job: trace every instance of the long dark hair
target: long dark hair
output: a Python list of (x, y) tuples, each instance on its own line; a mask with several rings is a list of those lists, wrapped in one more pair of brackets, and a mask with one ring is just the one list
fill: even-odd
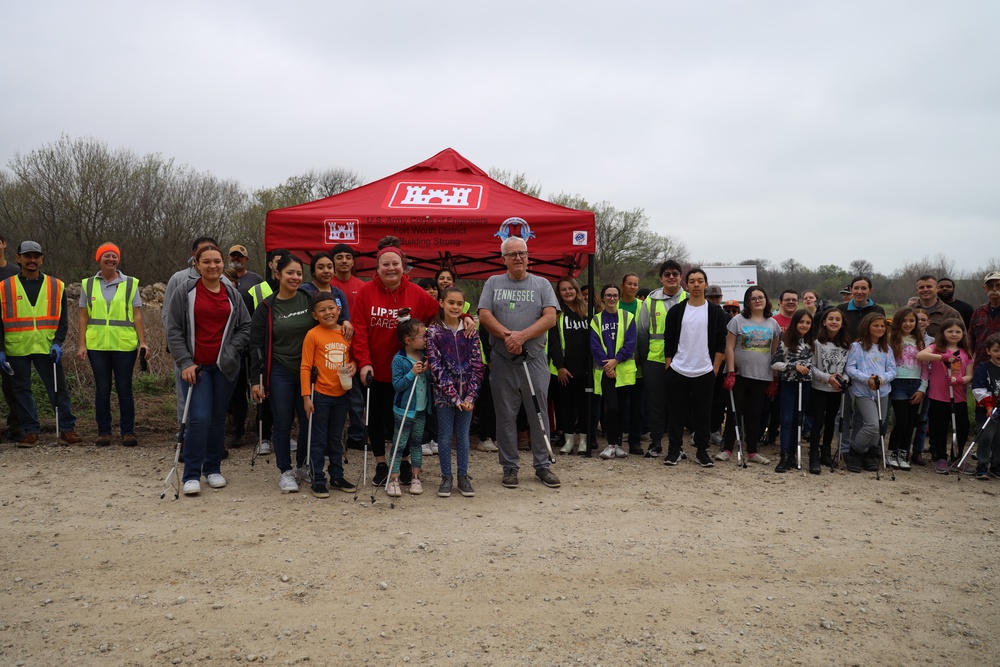
[(748, 287), (744, 294), (742, 316), (748, 319), (751, 317), (750, 301), (752, 293), (756, 291), (764, 295), (765, 305), (763, 315), (766, 319), (772, 317), (773, 313), (771, 303), (766, 291), (763, 287), (756, 285)]
[[(813, 318), (811, 314), (803, 308), (795, 312), (791, 318), (790, 322), (783, 335), (782, 340), (785, 346), (786, 350), (790, 352), (796, 349), (802, 341), (811, 345), (814, 338), (812, 323)], [(800, 334), (797, 329), (798, 325), (804, 317), (810, 317), (810, 330), (804, 335)]]
[(876, 344), (871, 335), (871, 325), (878, 320), (886, 321), (885, 316), (877, 312), (873, 312), (864, 316), (859, 324), (857, 341), (866, 352), (872, 349), (873, 346), (877, 346), (880, 351), (888, 353), (890, 350), (888, 342), (888, 326), (886, 333), (880, 338)]
[[(846, 322), (842, 311), (836, 308), (825, 309), (820, 317), (820, 329), (817, 339), (820, 344), (831, 342), (837, 347), (844, 349), (849, 349), (851, 341), (847, 331)], [(838, 314), (841, 318), (841, 327), (832, 338), (828, 335), (826, 327), (826, 321), (831, 314)]]
[(935, 349), (940, 353), (947, 348), (947, 342), (944, 335), (945, 331), (954, 326), (959, 327), (963, 332), (963, 339), (958, 343), (958, 347), (971, 357), (973, 356), (972, 349), (969, 343), (969, 337), (963, 320), (956, 318), (949, 318), (943, 321), (934, 340)]
[(889, 345), (897, 362), (901, 360), (904, 335), (902, 331), (902, 324), (907, 317), (913, 317), (914, 321), (914, 328), (911, 334), (916, 342), (916, 348), (921, 351), (924, 347), (923, 337), (919, 334), (918, 319), (914, 309), (910, 307), (904, 307), (899, 309), (894, 313), (889, 333)]

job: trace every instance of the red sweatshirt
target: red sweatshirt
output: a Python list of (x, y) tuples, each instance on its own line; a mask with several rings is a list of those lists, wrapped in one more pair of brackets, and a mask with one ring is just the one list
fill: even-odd
[(418, 319), (426, 325), (439, 313), (439, 303), (422, 288), (410, 282), (407, 275), (402, 276), (401, 283), (396, 290), (390, 291), (384, 286), (379, 276), (375, 275), (370, 282), (366, 283), (359, 289), (351, 311), (352, 320), (355, 330), (352, 342), (354, 355), (360, 369), (366, 365), (372, 365), (375, 380), (382, 382), (392, 382), (392, 359), (401, 348), (396, 331), (398, 310), (408, 306), (411, 310), (411, 317)]

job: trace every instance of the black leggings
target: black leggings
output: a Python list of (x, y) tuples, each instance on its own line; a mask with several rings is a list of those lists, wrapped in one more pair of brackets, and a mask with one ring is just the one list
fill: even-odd
[(734, 419), (727, 420), (724, 437), (725, 449), (732, 452), (735, 442), (735, 426), (738, 416), (742, 416), (744, 429), (741, 433), (748, 453), (756, 453), (758, 445), (759, 426), (762, 408), (770, 381), (750, 379), (738, 375), (733, 390), (737, 413)]
[[(931, 399), (928, 415), (930, 447), (933, 460), (948, 460), (948, 431), (951, 424), (952, 408), (950, 402), (939, 401)], [(961, 454), (969, 434), (969, 425), (966, 401), (956, 401), (954, 408), (958, 449), (956, 456)]]
[(813, 420), (813, 424), (810, 441), (811, 450), (818, 450), (820, 444), (822, 431), (822, 445), (828, 452), (834, 436), (836, 420), (842, 406), (843, 392), (816, 390), (814, 387), (810, 397), (810, 410)]
[[(911, 404), (908, 399), (892, 400), (892, 406), (894, 417), (894, 422), (889, 441), (889, 450), (894, 451), (900, 450), (908, 452), (910, 443), (913, 438), (913, 433), (919, 418), (921, 403)], [(965, 403), (961, 406), (964, 411)]]

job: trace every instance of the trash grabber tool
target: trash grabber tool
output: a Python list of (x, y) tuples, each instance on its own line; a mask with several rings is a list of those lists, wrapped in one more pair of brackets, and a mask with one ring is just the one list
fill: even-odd
[[(372, 376), (370, 371), (364, 380), (366, 388), (366, 393), (364, 419), (364, 438), (363, 461), (363, 467), (360, 480), (356, 486), (354, 501), (356, 502), (361, 489), (368, 484), (367, 475), (368, 432), (370, 399)], [(372, 503), (374, 503), (375, 488), (373, 484), (370, 498)]]
[[(967, 447), (961, 458), (957, 463), (954, 468), (961, 471), (967, 459), (973, 450), (982, 439), (989, 440), (994, 438), (996, 433), (998, 421), (1000, 418), (1000, 405), (997, 405), (990, 411), (977, 436)], [(959, 474), (957, 479), (961, 480), (961, 474)], [(988, 461), (983, 462), (988, 464)]]
[(535, 391), (527, 364), (527, 353), (522, 353), (521, 357), (522, 361), (522, 366), (525, 373), (537, 418), (547, 452), (549, 462), (553, 464), (556, 462), (551, 445), (547, 428), (545, 426), (541, 409)]
[[(414, 394), (418, 379), (415, 376), (400, 423), (399, 430), (396, 437), (389, 465), (389, 473), (386, 478), (385, 485), (385, 491), (388, 496), (387, 489), (389, 482), (392, 478), (392, 473), (397, 455), (400, 449), (400, 442), (402, 438), (407, 417)], [(390, 508), (394, 508), (394, 500), (390, 500)]]
[(180, 480), (177, 470), (184, 440), (189, 414), (190, 405), (193, 392), (193, 385), (189, 385), (187, 391), (183, 413), (174, 454), (173, 466), (164, 483), (160, 498), (163, 500), (172, 481), (174, 488), (174, 500), (178, 500), (181, 486)]
[(886, 447), (885, 435), (887, 424), (883, 419), (880, 393), (881, 379), (875, 375), (874, 380), (876, 386), (875, 391), (875, 397), (879, 426), (881, 465), (880, 469), (876, 471), (876, 480), (880, 479), (880, 472), (887, 469), (890, 473), (891, 480), (895, 481), (894, 469), (888, 465), (888, 455)]
[(313, 366), (310, 371), (310, 399), (313, 404), (313, 410), (310, 414), (308, 419), (307, 432), (306, 465), (309, 483), (312, 484), (314, 480), (314, 476), (311, 463), (312, 447), (312, 429), (313, 419), (315, 412), (315, 386), (318, 376), (318, 367)]
[(797, 438), (796, 461), (796, 469), (801, 471), (802, 465), (802, 445), (801, 447), (802, 431), (803, 418), (802, 409), (802, 395), (803, 391), (802, 382), (798, 382), (797, 419)]
[(737, 444), (737, 465), (742, 468), (748, 468), (744, 448), (744, 444), (740, 429), (740, 419), (736, 409), (735, 399), (733, 393), (729, 391), (730, 397)]

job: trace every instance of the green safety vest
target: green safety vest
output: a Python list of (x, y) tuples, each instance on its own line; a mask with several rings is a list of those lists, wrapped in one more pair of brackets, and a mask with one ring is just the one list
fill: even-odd
[[(646, 357), (648, 361), (665, 363), (664, 333), (667, 310), (663, 300), (647, 298), (646, 303), (653, 302), (653, 307), (649, 312), (649, 349)], [(677, 303), (687, 300), (687, 292), (682, 290)]]
[(273, 290), (268, 283), (265, 281), (255, 285), (249, 290), (254, 306), (255, 311), (262, 301), (273, 293)]
[(64, 282), (43, 274), (43, 283), (36, 302), (33, 307), (24, 293), (17, 275), (0, 282), (0, 311), (2, 315), (5, 353), (9, 356), (26, 356), (34, 354), (49, 355), (62, 313), (62, 304), (64, 292)]
[[(132, 302), (134, 293), (138, 288), (138, 278), (128, 277), (124, 281), (115, 285), (116, 291), (110, 303), (105, 300), (99, 286), (98, 277), (91, 277), (83, 280), (83, 290), (86, 297), (89, 320), (86, 329), (85, 343), (88, 349), (99, 351), (132, 351), (138, 347), (138, 336), (135, 326)], [(95, 297), (95, 286), (97, 293)]]
[[(556, 327), (558, 328), (561, 347), (565, 357), (565, 331), (564, 326), (565, 314), (560, 311), (557, 317)], [(558, 375), (558, 369), (555, 367), (554, 362), (550, 356), (549, 358), (549, 370), (551, 375)], [(547, 335), (546, 338), (546, 343), (545, 350), (547, 355), (548, 350), (547, 343)]]
[[(637, 367), (633, 357), (615, 366), (616, 378), (615, 387), (634, 385), (636, 381)], [(617, 311), (618, 317), (618, 322), (615, 345), (615, 355), (620, 351), (624, 343), (625, 333), (628, 327), (635, 319), (628, 311), (620, 309)], [(591, 320), (591, 330), (596, 333), (609, 359), (612, 355), (609, 354), (599, 327), (600, 313)], [(597, 396), (602, 394), (601, 381), (603, 374), (603, 370), (599, 368), (594, 368), (594, 392)]]

